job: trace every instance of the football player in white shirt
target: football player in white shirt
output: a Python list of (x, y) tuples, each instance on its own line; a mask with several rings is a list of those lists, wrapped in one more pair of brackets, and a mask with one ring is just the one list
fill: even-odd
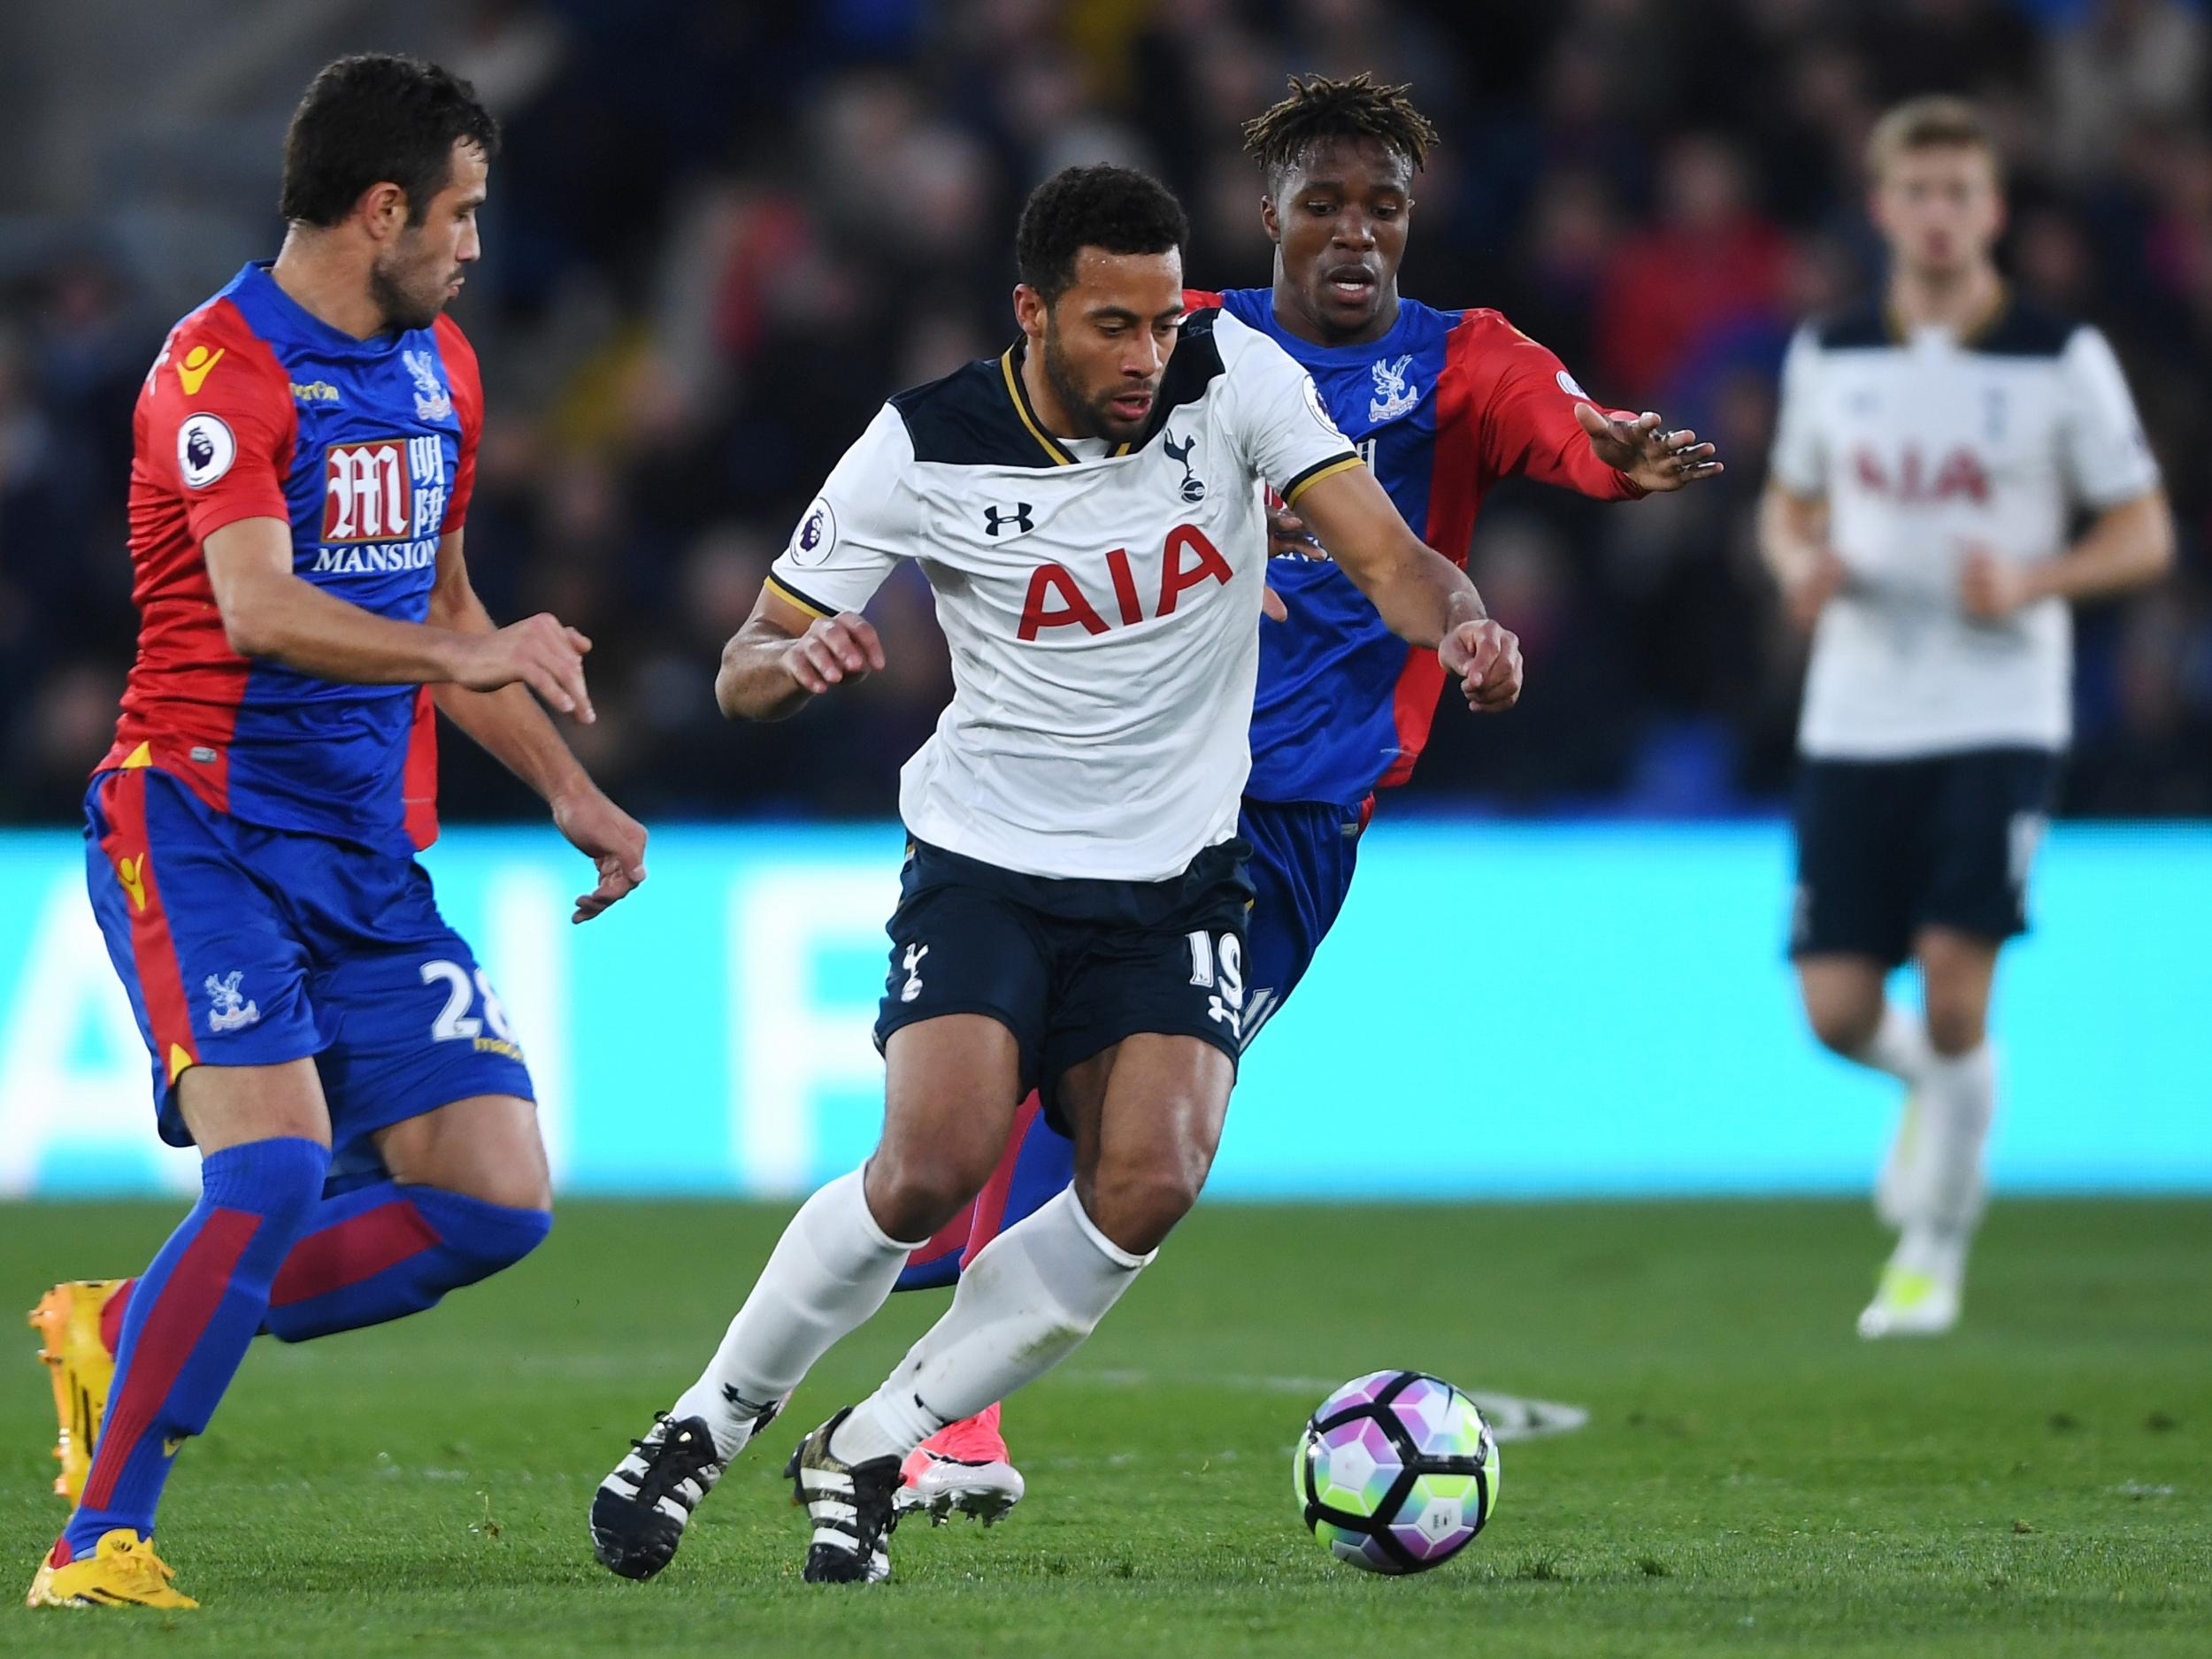
[(1434, 649), (1476, 710), (1509, 708), (1521, 687), (1517, 642), (1487, 617), (1466, 574), (1418, 540), (1330, 419), (1309, 376), (1270, 337), (1216, 310), (1184, 315), (1182, 211), (1167, 189), (1139, 173), (1105, 165), (1063, 172), (1032, 195), (1017, 236), (1018, 340), (1007, 353), (893, 398), (829, 477), (724, 657), (717, 698), (731, 718), (779, 718), (885, 663), (860, 608), (901, 558), (918, 559), (932, 585), (954, 665), (955, 698), (902, 775), (901, 811), (910, 837), (877, 1035), (887, 1064), (886, 1122), (876, 1155), (808, 1200), (785, 1233), (707, 1370), (597, 1489), (590, 1515), (596, 1554), (615, 1572), (645, 1578), (667, 1563), (695, 1504), (831, 1344), (876, 1312), (912, 1251), (972, 1200), (1002, 1156), (1018, 1105), (1033, 1086), (1078, 1147), (1073, 1186), (993, 1240), (966, 1269), (950, 1308), (873, 1394), (809, 1433), (786, 1470), (813, 1524), (805, 1579), (851, 1583), (884, 1578), (902, 1461), (921, 1440), (1035, 1379), (1079, 1346), (1195, 1200), (1214, 1155), (1233, 1079), (1244, 1008), (1244, 917), (1252, 893), (1238, 831), (1269, 547), (1263, 483), (1272, 480), (1396, 634)]
[[(2172, 563), (2173, 528), (2158, 473), (2112, 350), (2094, 327), (2045, 313), (2008, 294), (1991, 257), (2005, 212), (1996, 150), (1972, 105), (1930, 96), (1893, 109), (1870, 140), (1870, 209), (1892, 257), (1885, 297), (1801, 331), (1789, 354), (1760, 539), (1793, 619), (1814, 635), (1799, 738), (1798, 880), (1791, 948), (1810, 1026), (1825, 1047), (1902, 1082), (1907, 1103), (1878, 1189), (1878, 1209), (1901, 1236), (1858, 1327), (1864, 1338), (1943, 1333), (1958, 1319), (1967, 1250), (1982, 1206), (1984, 1149), (1998, 1093), (1986, 1018), (2001, 944), (2026, 929), (2025, 886), (2070, 730), (2070, 603), (2154, 582)], [(1924, 1013), (1886, 1000), (1886, 976), (1909, 958), (1922, 971)], [(2088, 526), (2069, 544), (2070, 519), (2084, 510)]]

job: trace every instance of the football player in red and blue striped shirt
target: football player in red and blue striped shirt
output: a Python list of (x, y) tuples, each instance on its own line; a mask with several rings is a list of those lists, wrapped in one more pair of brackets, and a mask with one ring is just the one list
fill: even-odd
[(62, 1479), (76, 1508), (29, 1592), (32, 1605), (191, 1607), (150, 1547), (157, 1503), (176, 1451), (204, 1429), (257, 1332), (295, 1341), (403, 1317), (522, 1258), (547, 1235), (551, 1204), (530, 1078), (515, 1032), (468, 945), (441, 917), (415, 853), (434, 837), (434, 706), (544, 796), (561, 831), (598, 869), (572, 919), (593, 918), (642, 880), (645, 831), (592, 784), (540, 703), (589, 721), (582, 636), (548, 615), (495, 629), (471, 587), (462, 547), (483, 410), (474, 353), (444, 311), (480, 250), (475, 219), (498, 132), (467, 84), (419, 60), (377, 55), (337, 60), (311, 83), (288, 134), (281, 209), (290, 227), (275, 262), (251, 265), (172, 331), (137, 401), (129, 519), (141, 634), (114, 743), (88, 792), (87, 864), (93, 907), (150, 1049), (160, 1134), (204, 1155), (200, 1202), (137, 1279), (57, 1286), (35, 1313), (63, 1410)]
[[(1437, 134), (1398, 87), (1379, 87), (1366, 76), (1293, 79), (1289, 96), (1247, 125), (1248, 148), (1265, 173), (1263, 224), (1279, 250), (1272, 287), (1187, 296), (1194, 311), (1218, 307), (1271, 336), (1310, 373), (1337, 427), (1355, 443), (1406, 521), (1437, 551), (1463, 565), (1483, 495), (1505, 477), (1526, 476), (1602, 500), (1632, 500), (1720, 473), (1713, 446), (1650, 415), (1601, 411), (1554, 354), (1491, 310), (1440, 311), (1399, 295), (1398, 277), (1411, 221), (1413, 180)], [(1425, 743), (1445, 678), (1432, 654), (1407, 648), (1292, 514), (1278, 512), (1270, 581), (1288, 614), (1263, 626), (1241, 827), (1257, 896), (1250, 917), (1244, 1041), (1248, 1046), (1294, 989), (1344, 902), (1376, 792), (1405, 781)], [(916, 1256), (901, 1287), (949, 1284), (987, 1242), (1065, 1187), (1073, 1168), (1069, 1143), (1046, 1125), (1033, 1099), (1024, 1106), (1005, 1159), (972, 1210)], [(946, 1429), (909, 1458), (902, 1506), (996, 1518), (1022, 1494), (993, 1409)]]

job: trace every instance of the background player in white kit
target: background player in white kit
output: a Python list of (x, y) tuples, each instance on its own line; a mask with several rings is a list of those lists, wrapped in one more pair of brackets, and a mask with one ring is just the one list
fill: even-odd
[[(2070, 601), (2153, 582), (2171, 565), (2173, 533), (2158, 473), (2112, 350), (2095, 328), (2043, 312), (2008, 296), (1991, 257), (2005, 214), (1995, 149), (1972, 105), (1932, 96), (1898, 106), (1876, 127), (1868, 149), (1871, 211), (1892, 257), (1886, 296), (1801, 332), (1789, 352), (1761, 542), (1796, 621), (1815, 630), (1800, 735), (1797, 891), (1791, 947), (1810, 1025), (1827, 1048), (1905, 1083), (1908, 1102), (1878, 1191), (1878, 1208), (1901, 1235), (1858, 1326), (1863, 1337), (1939, 1333), (1956, 1323), (1967, 1250), (1983, 1198), (1983, 1152), (1995, 1104), (1996, 1072), (1985, 1025), (2001, 945), (2025, 929), (2025, 884), (2070, 733)], [(1924, 1017), (1886, 1000), (1886, 974), (1910, 957), (1923, 971)], [(2078, 540), (2065, 539), (2078, 508), (2091, 515)]]
[(1245, 844), (1237, 839), (1269, 543), (1261, 487), (1272, 482), (1401, 637), (1434, 648), (1476, 710), (1509, 708), (1520, 687), (1517, 643), (1486, 617), (1465, 573), (1417, 540), (1327, 415), (1311, 380), (1271, 338), (1215, 310), (1185, 316), (1180, 251), (1187, 229), (1174, 196), (1144, 174), (1105, 165), (1063, 172), (1032, 195), (1018, 233), (1019, 341), (1005, 354), (893, 398), (829, 477), (724, 659), (717, 696), (731, 717), (777, 718), (884, 661), (860, 608), (902, 557), (922, 563), (952, 655), (956, 696), (901, 777), (909, 849), (877, 1035), (888, 1064), (884, 1136), (866, 1166), (821, 1188), (794, 1218), (707, 1371), (600, 1486), (590, 1517), (598, 1558), (618, 1573), (644, 1578), (669, 1562), (694, 1506), (828, 1348), (879, 1309), (911, 1251), (973, 1199), (1002, 1156), (1018, 1105), (1033, 1087), (1077, 1145), (1074, 1185), (991, 1242), (966, 1269), (951, 1307), (874, 1394), (810, 1433), (787, 1470), (813, 1523), (808, 1581), (880, 1579), (902, 1460), (925, 1439), (1039, 1377), (1082, 1342), (1194, 1201), (1213, 1158), (1232, 1087), (1244, 1010)]

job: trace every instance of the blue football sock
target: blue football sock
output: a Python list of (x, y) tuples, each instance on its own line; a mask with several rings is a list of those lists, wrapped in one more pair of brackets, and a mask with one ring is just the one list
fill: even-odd
[(426, 1186), (403, 1184), (387, 1179), (325, 1200), (303, 1225), (296, 1244), (276, 1278), (265, 1328), (283, 1341), (297, 1341), (393, 1320), (431, 1307), (450, 1290), (477, 1282), (522, 1259), (549, 1235), (553, 1217), (545, 1210), (505, 1206)]
[(329, 1150), (311, 1140), (285, 1137), (245, 1143), (206, 1156), (201, 1199), (135, 1285), (122, 1326), (108, 1407), (84, 1493), (62, 1536), (68, 1558), (88, 1556), (104, 1532), (120, 1527), (150, 1536), (157, 1506), (173, 1458), (186, 1439), (203, 1432), (263, 1320), (278, 1269), (319, 1198), (329, 1161)]

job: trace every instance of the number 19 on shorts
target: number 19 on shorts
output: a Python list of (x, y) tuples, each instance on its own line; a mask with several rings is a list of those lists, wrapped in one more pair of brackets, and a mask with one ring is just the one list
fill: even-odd
[(1240, 1036), (1245, 997), (1240, 938), (1233, 932), (1223, 932), (1217, 938), (1200, 929), (1186, 936), (1191, 951), (1191, 986), (1210, 989), (1208, 1018), (1226, 1025), (1232, 1035)]

